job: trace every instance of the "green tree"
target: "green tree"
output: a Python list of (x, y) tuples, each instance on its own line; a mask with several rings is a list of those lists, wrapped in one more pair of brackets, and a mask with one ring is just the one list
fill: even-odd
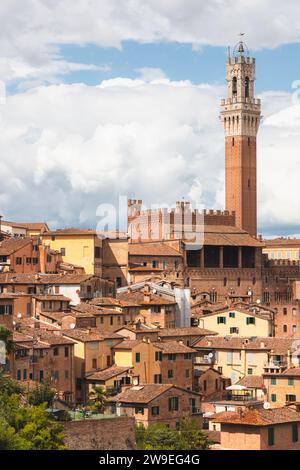
[(0, 417), (0, 450), (30, 450), (30, 443), (18, 435), (13, 427), (8, 424), (3, 417)]
[(104, 408), (106, 403), (107, 395), (105, 389), (102, 387), (97, 386), (90, 391), (89, 395), (89, 399), (88, 406), (89, 406), (93, 408), (94, 407), (100, 412), (102, 412)]
[(46, 383), (37, 384), (35, 388), (28, 393), (28, 403), (35, 406), (45, 403), (46, 403), (48, 407), (53, 405), (54, 398), (55, 396), (55, 392), (50, 386), (48, 382), (44, 382)]
[(34, 450), (57, 450), (64, 449), (62, 429), (62, 425), (53, 420), (46, 411), (47, 403), (37, 406), (29, 405), (22, 394), (22, 390), (13, 380), (1, 373), (0, 376), (0, 450), (8, 449), (13, 450), (27, 449)]
[(45, 410), (47, 405), (43, 405), (20, 408), (17, 418), (17, 426), (16, 428), (20, 437), (31, 444), (31, 450), (61, 450), (65, 448), (63, 444), (63, 426), (50, 418)]
[(210, 442), (207, 437), (194, 420), (183, 420), (180, 424), (179, 430), (169, 428), (163, 424), (154, 424), (145, 429), (142, 425), (136, 427), (136, 440), (138, 449), (147, 450), (204, 450), (209, 448)]
[(145, 429), (138, 427), (136, 439), (137, 439), (137, 445), (139, 449), (148, 450), (182, 450), (182, 444), (180, 436), (177, 430), (168, 428), (168, 427), (162, 424), (154, 424)]
[(4, 371), (0, 369), (0, 400), (2, 395), (4, 395), (21, 394), (24, 390), (24, 388), (16, 381), (10, 378)]
[(183, 420), (180, 425), (180, 434), (183, 446), (185, 450), (207, 450), (212, 443), (208, 438), (206, 434), (199, 428), (199, 426), (195, 420)]

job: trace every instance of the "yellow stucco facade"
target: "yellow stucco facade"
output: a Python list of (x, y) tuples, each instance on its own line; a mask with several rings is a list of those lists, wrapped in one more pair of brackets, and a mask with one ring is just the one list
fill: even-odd
[(64, 262), (74, 264), (83, 267), (86, 274), (93, 274), (101, 276), (102, 274), (102, 240), (98, 238), (95, 233), (76, 234), (68, 233), (50, 233), (48, 234), (43, 234), (42, 238), (44, 245), (49, 245), (53, 249), (61, 252), (62, 258)]
[(273, 246), (267, 247), (263, 249), (263, 254), (267, 254), (269, 259), (276, 259), (274, 260), (287, 259), (292, 260), (292, 261), (300, 259), (300, 244), (295, 246), (292, 245), (292, 241), (291, 240), (291, 245), (281, 246)]
[(221, 336), (235, 335), (249, 337), (253, 336), (266, 337), (270, 336), (272, 329), (271, 319), (260, 317), (257, 315), (252, 315), (247, 312), (243, 312), (237, 309), (233, 309), (207, 315), (204, 315), (199, 318), (199, 327), (217, 332)]
[(230, 378), (233, 384), (242, 378), (247, 375), (262, 375), (264, 372), (264, 367), (268, 361), (268, 352), (265, 350), (251, 350), (239, 349), (241, 350), (219, 349), (221, 350), (216, 350), (215, 357), (214, 369), (219, 370), (223, 376)]

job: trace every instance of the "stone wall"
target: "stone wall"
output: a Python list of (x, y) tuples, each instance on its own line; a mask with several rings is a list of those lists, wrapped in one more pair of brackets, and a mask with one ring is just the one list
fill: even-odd
[(113, 417), (115, 418), (98, 419), (100, 420), (91, 419), (76, 421), (72, 421), (64, 423), (65, 429), (65, 445), (71, 450), (129, 450), (136, 449), (135, 432), (135, 422), (134, 418), (128, 417)]

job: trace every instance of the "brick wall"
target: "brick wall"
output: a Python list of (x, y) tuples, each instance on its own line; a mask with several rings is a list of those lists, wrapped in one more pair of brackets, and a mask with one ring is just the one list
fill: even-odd
[(128, 417), (120, 417), (116, 418), (110, 418), (98, 420), (88, 420), (65, 422), (65, 443), (68, 448), (72, 450), (129, 450), (136, 449), (135, 432), (135, 422), (134, 418)]

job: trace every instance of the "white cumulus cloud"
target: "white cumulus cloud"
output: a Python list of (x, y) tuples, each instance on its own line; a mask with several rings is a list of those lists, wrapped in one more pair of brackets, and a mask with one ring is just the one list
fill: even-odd
[[(0, 3), (0, 74), (2, 79), (9, 80), (34, 76), (47, 81), (53, 81), (53, 74), (67, 73), (72, 67), (61, 55), (60, 46), (66, 44), (84, 45), (94, 44), (100, 47), (114, 47), (121, 48), (124, 41), (132, 40), (142, 43), (150, 43), (163, 41), (192, 44), (195, 51), (206, 45), (228, 46), (237, 41), (237, 34), (242, 31), (247, 33), (247, 41), (252, 48), (272, 47), (300, 41), (300, 4), (298, 0), (251, 0), (211, 0), (207, 1), (191, 0), (103, 0), (21, 0), (9, 0)], [(77, 67), (85, 68), (86, 64), (77, 64)]]
[[(194, 85), (188, 81), (175, 82), (166, 78), (150, 81), (139, 78), (135, 80), (120, 78), (104, 81), (97, 86), (87, 86), (83, 84), (41, 86), (7, 98), (6, 104), (0, 106), (1, 185), (0, 190), (0, 212), (10, 219), (44, 219), (55, 225), (96, 225), (96, 209), (99, 203), (115, 202), (120, 194), (144, 199), (147, 204), (173, 203), (183, 197), (190, 197), (208, 208), (223, 208), (224, 194), (224, 146), (223, 129), (218, 118), (220, 97), (225, 93), (225, 88), (204, 84)], [(299, 232), (300, 201), (297, 194), (298, 189), (300, 132), (299, 104), (290, 94), (269, 91), (262, 96), (264, 118), (259, 132), (258, 145), (259, 216), (260, 226), (266, 233)]]

